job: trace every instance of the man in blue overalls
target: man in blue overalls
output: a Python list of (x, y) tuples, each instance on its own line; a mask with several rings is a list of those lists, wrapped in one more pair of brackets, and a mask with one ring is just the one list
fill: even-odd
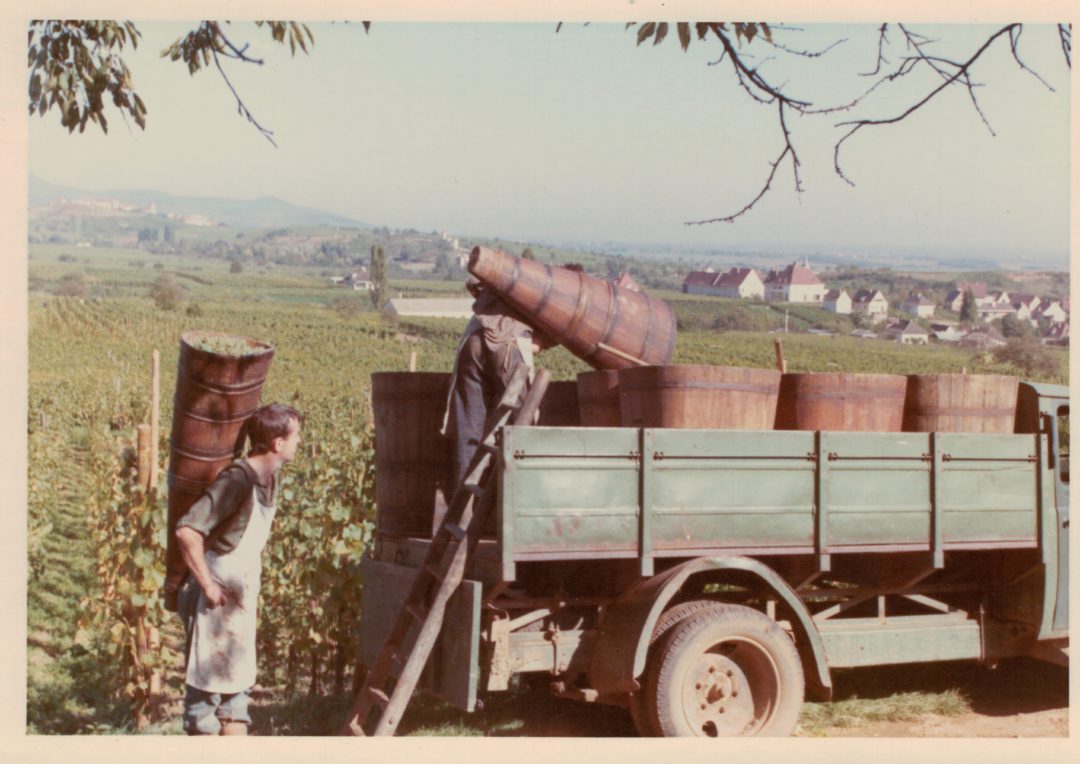
[(251, 720), (247, 710), (249, 693), (256, 676), (256, 617), (261, 571), (261, 554), (268, 538), (275, 510), (276, 472), (294, 458), (300, 441), (300, 414), (288, 405), (272, 404), (257, 409), (248, 420), (249, 456), (226, 467), (177, 524), (176, 537), (190, 572), (178, 595), (179, 613), (184, 622), (188, 640), (183, 726), (188, 735), (246, 735)]

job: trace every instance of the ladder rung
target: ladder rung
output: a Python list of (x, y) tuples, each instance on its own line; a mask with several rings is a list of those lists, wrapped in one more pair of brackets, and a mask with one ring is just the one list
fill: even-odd
[(497, 444), (484, 441), (478, 447), (479, 449), (491, 454), (496, 454), (500, 453), (500, 448)]
[(406, 606), (407, 611), (411, 614), (416, 621), (421, 622), (427, 618), (428, 610), (417, 604), (410, 604)]
[(484, 486), (479, 484), (473, 483), (465, 483), (462, 485), (462, 489), (476, 496), (480, 496), (484, 490)]
[(446, 522), (443, 527), (450, 535), (459, 540), (463, 539), (466, 535), (466, 531), (458, 524), (450, 522)]
[(390, 700), (386, 693), (375, 687), (369, 687), (368, 692), (369, 694), (375, 702), (384, 707), (389, 705)]

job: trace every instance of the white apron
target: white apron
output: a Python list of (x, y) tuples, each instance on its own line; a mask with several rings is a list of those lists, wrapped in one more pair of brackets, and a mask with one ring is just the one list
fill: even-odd
[(236, 548), (226, 554), (206, 553), (206, 561), (211, 575), (226, 591), (228, 604), (209, 609), (204, 594), (200, 594), (196, 613), (185, 684), (213, 693), (235, 693), (253, 687), (256, 676), (256, 616), (261, 574), (261, 555), (268, 538), (275, 509), (261, 504), (253, 487), (254, 507), (243, 536)]

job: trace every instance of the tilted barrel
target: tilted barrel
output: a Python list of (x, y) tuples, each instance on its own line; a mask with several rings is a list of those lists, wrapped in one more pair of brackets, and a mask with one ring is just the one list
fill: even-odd
[(623, 426), (657, 428), (731, 429), (774, 429), (781, 372), (767, 369), (696, 365), (670, 365), (628, 368), (619, 370), (620, 407)]
[(182, 581), (187, 571), (174, 535), (177, 522), (213, 481), (220, 470), (242, 455), (245, 437), (244, 424), (259, 405), (261, 392), (274, 354), (274, 348), (268, 344), (249, 338), (205, 331), (191, 331), (181, 335), (171, 435), (170, 439), (166, 592), (166, 606), (172, 606), (176, 588)]
[(1018, 391), (1018, 378), (1003, 375), (925, 374), (909, 376), (903, 424), (904, 431), (929, 432), (1010, 433), (1014, 432)]
[(618, 369), (633, 365), (658, 365), (668, 363), (673, 353), (676, 329), (675, 314), (667, 303), (635, 290), (576, 271), (519, 258), (483, 247), (475, 247), (470, 254), (469, 271), (487, 285), (537, 329), (595, 368)]
[(869, 431), (891, 432), (901, 430), (908, 378), (902, 375), (835, 373), (789, 373), (782, 376), (777, 414), (776, 429), (789, 430)]

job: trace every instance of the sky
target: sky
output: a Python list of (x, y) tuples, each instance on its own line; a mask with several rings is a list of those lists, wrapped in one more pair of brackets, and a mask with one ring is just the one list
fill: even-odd
[[(142, 22), (139, 49), (124, 55), (149, 113), (145, 132), (111, 111), (109, 135), (90, 125), (84, 134), (69, 135), (54, 112), (28, 120), (28, 172), (52, 183), (95, 190), (151, 188), (174, 194), (250, 198), (270, 196), (378, 225), (538, 242), (624, 242), (631, 245), (841, 254), (939, 253), (942, 257), (980, 255), (1066, 259), (1069, 235), (1069, 75), (1053, 24), (1028, 25), (1021, 39), (1020, 56), (1048, 85), (1018, 68), (1000, 39), (976, 65), (980, 106), (995, 134), (983, 124), (965, 89), (951, 88), (900, 124), (864, 129), (845, 144), (842, 162), (853, 188), (833, 171), (833, 147), (845, 130), (836, 124), (852, 116), (894, 117), (936, 85), (935, 75), (915, 76), (880, 89), (856, 112), (787, 118), (799, 159), (803, 193), (796, 194), (789, 161), (781, 165), (768, 195), (737, 222), (690, 226), (686, 222), (731, 214), (756, 196), (784, 145), (775, 107), (757, 104), (739, 89), (716, 41), (695, 42), (683, 53), (673, 32), (661, 45), (638, 45), (622, 23), (529, 23), (376, 22), (366, 34), (360, 24), (311, 23), (316, 45), (295, 57), (250, 22), (234, 22), (228, 31), (266, 63), (260, 67), (231, 62), (226, 70), (250, 111), (274, 133), (277, 149), (237, 114), (235, 98), (212, 67), (193, 76), (158, 53), (194, 24)], [(818, 59), (797, 58), (755, 40), (741, 51), (792, 95), (823, 106), (848, 102), (871, 84), (879, 34), (873, 24), (800, 24), (773, 37), (793, 48), (817, 51), (844, 40)], [(944, 54), (965, 59), (1000, 25), (917, 25)], [(905, 51), (894, 25), (887, 57), (895, 65)]]

